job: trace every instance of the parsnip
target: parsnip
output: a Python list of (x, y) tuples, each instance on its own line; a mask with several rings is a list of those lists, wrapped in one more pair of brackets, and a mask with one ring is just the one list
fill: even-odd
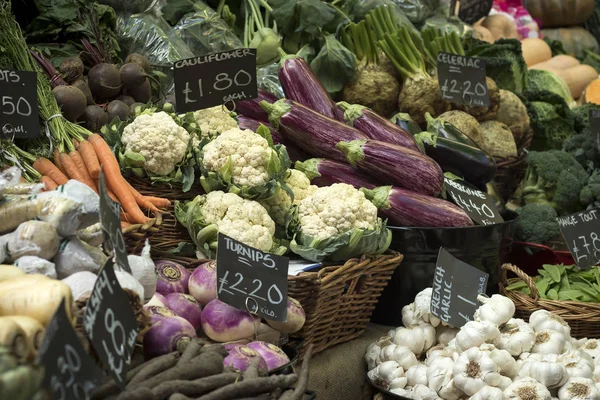
[(63, 279), (77, 272), (88, 271), (97, 274), (100, 270), (106, 261), (107, 257), (100, 248), (91, 246), (76, 237), (72, 237), (63, 240), (57, 253), (53, 260), (55, 264), (57, 275), (59, 279)]
[(21, 223), (14, 232), (0, 236), (0, 246), (5, 249), (5, 256), (8, 261), (12, 262), (24, 256), (36, 256), (48, 260), (54, 257), (59, 248), (60, 239), (54, 226), (47, 222), (32, 220)]
[(12, 265), (0, 265), (0, 282), (1, 282), (15, 278), (20, 276), (25, 275), (25, 272), (20, 269), (19, 268)]
[(9, 348), (12, 355), (16, 357), (20, 361), (25, 361), (31, 352), (30, 345), (24, 330), (14, 321), (7, 319), (0, 318), (0, 345)]
[(21, 400), (27, 400), (32, 399), (34, 395), (38, 392), (42, 383), (44, 375), (41, 368), (32, 366), (22, 365), (1, 375), (0, 376), (0, 399)]
[(0, 317), (0, 323), (5, 320), (10, 320), (18, 324), (25, 333), (27, 337), (31, 351), (29, 355), (29, 359), (32, 360), (35, 356), (37, 351), (41, 345), (44, 336), (45, 330), (40, 322), (30, 317), (24, 316), (8, 316), (4, 317)]
[(25, 274), (11, 279), (0, 282), (0, 294), (8, 291), (14, 289), (18, 289), (25, 288), (29, 286), (36, 285), (44, 281), (50, 281), (49, 277), (39, 274)]

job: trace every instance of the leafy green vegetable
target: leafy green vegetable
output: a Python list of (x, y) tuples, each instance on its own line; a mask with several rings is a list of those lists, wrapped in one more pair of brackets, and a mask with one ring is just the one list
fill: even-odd
[(569, 89), (564, 80), (559, 77), (555, 74), (546, 70), (531, 69), (527, 75), (527, 87), (529, 91), (539, 91), (546, 90), (561, 96), (565, 101), (567, 105), (572, 106), (576, 104), (572, 97)]
[(194, 12), (194, 0), (166, 0), (164, 5), (161, 10), (163, 17), (169, 24), (173, 26), (177, 24), (181, 19), (185, 15), (189, 13)]
[(534, 137), (530, 148), (533, 150), (542, 150), (561, 149), (565, 141), (576, 133), (575, 126), (575, 119), (568, 106), (562, 97), (546, 90), (539, 91), (527, 91), (524, 93), (525, 101), (530, 119), (531, 126), (534, 132)]
[(561, 41), (557, 40), (553, 40), (549, 38), (544, 38), (543, 40), (548, 44), (551, 50), (552, 54), (553, 57), (557, 55), (563, 55), (567, 54), (567, 53)]
[(558, 215), (552, 206), (548, 204), (528, 204), (516, 210), (520, 217), (515, 223), (515, 238), (520, 241), (545, 245), (561, 233), (556, 219)]
[(329, 93), (336, 93), (342, 90), (345, 84), (351, 80), (354, 75), (357, 63), (356, 56), (339, 42), (333, 35), (325, 34), (325, 43), (315, 58), (311, 62), (310, 67)]
[(274, 9), (271, 14), (277, 23), (282, 34), (287, 35), (293, 35), (298, 33), (311, 39), (318, 38), (321, 34), (322, 28), (332, 22), (336, 16), (336, 10), (327, 3), (317, 0), (268, 0), (268, 4)]

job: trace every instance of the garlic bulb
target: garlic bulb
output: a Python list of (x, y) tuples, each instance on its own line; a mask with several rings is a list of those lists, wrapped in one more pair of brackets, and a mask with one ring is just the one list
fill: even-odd
[(502, 376), (502, 374), (496, 381), (494, 387), (504, 390), (508, 387), (513, 383), (513, 380), (510, 378), (506, 376)]
[(503, 390), (493, 387), (489, 386), (485, 386), (468, 400), (504, 400)]
[(499, 326), (502, 325), (508, 321), (514, 316), (515, 308), (513, 301), (506, 297), (496, 294), (490, 298), (484, 295), (480, 294), (477, 299), (483, 304), (476, 311), (473, 318), (477, 321), (485, 321), (490, 322)]
[(414, 365), (418, 365), (418, 361), (415, 355), (410, 349), (405, 346), (401, 346), (394, 344), (392, 344), (381, 348), (379, 360), (382, 362), (393, 361), (397, 363), (401, 367), (406, 370)]
[(536, 332), (547, 330), (551, 330), (555, 331), (560, 332), (566, 337), (570, 337), (570, 326), (559, 316), (542, 309), (536, 311), (531, 314), (529, 319), (529, 323)]
[(435, 344), (435, 328), (429, 324), (423, 322), (423, 324), (409, 328), (402, 327), (397, 329), (393, 338), (393, 342), (396, 344), (406, 346), (417, 356), (428, 350)]
[(458, 352), (463, 352), (473, 347), (478, 347), (485, 343), (491, 343), (496, 344), (500, 338), (500, 331), (496, 325), (485, 321), (470, 321), (462, 327), (455, 337), (455, 345)]
[(565, 339), (564, 335), (560, 332), (551, 330), (546, 330), (542, 331), (537, 331), (534, 345), (531, 352), (535, 353), (547, 355), (548, 354), (560, 354), (563, 352), (565, 345)]
[(457, 388), (456, 384), (454, 379), (451, 379), (447, 384), (442, 387), (438, 393), (438, 396), (445, 400), (458, 400), (462, 398), (464, 394), (461, 390)]
[(570, 351), (563, 354), (558, 357), (559, 361), (564, 365), (570, 378), (574, 378), (578, 377), (592, 379), (594, 374), (594, 361), (588, 354), (581, 350), (574, 351)]
[(402, 308), (402, 322), (405, 327), (412, 327), (420, 324), (426, 322), (424, 319), (419, 317), (416, 313), (415, 308), (415, 303), (410, 303)]
[(404, 369), (395, 361), (386, 361), (376, 367), (368, 372), (368, 378), (375, 384), (387, 390), (392, 389), (405, 388), (407, 380), (404, 373)]
[(591, 379), (578, 377), (580, 378), (572, 378), (568, 380), (566, 384), (559, 389), (558, 394), (559, 400), (600, 400), (600, 393)]
[(446, 386), (453, 378), (453, 373), (454, 361), (452, 358), (439, 356), (429, 366), (427, 372), (428, 387), (434, 391), (439, 394), (440, 390)]
[(531, 351), (532, 348), (535, 341), (535, 333), (532, 327), (522, 319), (517, 319), (513, 318), (500, 328), (500, 338), (497, 346), (499, 349), (503, 349), (507, 351), (513, 356), (517, 357), (522, 353)]
[(498, 376), (498, 367), (494, 361), (484, 352), (475, 347), (472, 347), (460, 355), (454, 364), (453, 373), (456, 387), (468, 395), (472, 396), (484, 387), (489, 385), (486, 382), (488, 377), (495, 373), (496, 381)]
[(407, 370), (406, 370), (405, 374), (407, 378), (407, 385), (412, 387), (419, 384), (426, 386), (428, 384), (427, 377), (427, 373), (428, 367), (424, 364), (421, 363), (416, 365), (412, 366)]
[(548, 389), (542, 384), (531, 378), (525, 378), (514, 382), (504, 390), (504, 398), (507, 400), (551, 400), (552, 398)]
[(416, 318), (422, 319), (434, 327), (437, 327), (442, 321), (430, 312), (432, 294), (434, 290), (430, 287), (423, 290), (416, 295), (414, 303), (415, 314)]
[(588, 339), (580, 349), (590, 355), (594, 361), (596, 363), (600, 362), (600, 341), (597, 339)]
[(409, 398), (416, 400), (436, 400), (441, 398), (438, 395), (438, 394), (425, 385), (417, 384), (411, 389)]
[(594, 368), (593, 376), (593, 380), (596, 382), (600, 382), (600, 364), (596, 364)]
[(456, 337), (456, 335), (459, 331), (459, 329), (454, 327), (448, 326), (439, 325), (436, 329), (436, 342), (441, 345), (445, 346)]
[(433, 347), (427, 351), (426, 355), (425, 364), (429, 367), (438, 357), (442, 357), (453, 358), (453, 352), (448, 347), (444, 347), (440, 345)]
[(384, 336), (377, 341), (368, 346), (365, 356), (365, 360), (367, 364), (369, 370), (374, 368), (381, 362), (380, 358), (381, 348), (391, 344), (391, 338), (387, 336)]
[(524, 361), (518, 373), (519, 378), (529, 377), (534, 379), (549, 389), (558, 388), (565, 384), (568, 378), (568, 375), (565, 366), (560, 363), (557, 355), (552, 355), (543, 358), (541, 361), (530, 359)]
[(503, 375), (512, 379), (517, 375), (518, 371), (517, 361), (509, 354), (506, 350), (498, 349), (493, 345), (489, 344), (485, 344), (479, 347), (480, 351), (484, 352), (495, 362), (498, 367), (498, 372)]

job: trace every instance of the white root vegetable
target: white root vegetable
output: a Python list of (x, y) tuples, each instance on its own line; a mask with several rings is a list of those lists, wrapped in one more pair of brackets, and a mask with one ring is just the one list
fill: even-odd
[(132, 273), (133, 277), (139, 281), (143, 287), (145, 297), (144, 301), (149, 301), (153, 296), (156, 290), (157, 279), (156, 268), (154, 263), (150, 255), (151, 248), (147, 239), (145, 245), (140, 256), (132, 255), (128, 255), (128, 260)]
[(0, 246), (5, 249), (5, 255), (8, 261), (12, 262), (23, 256), (36, 256), (48, 260), (52, 259), (58, 250), (60, 240), (56, 230), (52, 225), (46, 222), (32, 220), (21, 223), (14, 232), (0, 236)]
[(11, 354), (21, 361), (25, 361), (31, 352), (30, 345), (27, 339), (27, 337), (23, 329), (15, 322), (7, 318), (0, 317), (0, 346), (8, 348)]
[(84, 299), (90, 296), (92, 292), (97, 279), (97, 275), (91, 272), (87, 271), (83, 271), (81, 272), (77, 272), (63, 279), (61, 281), (70, 287), (72, 294), (75, 301), (79, 301)]
[(104, 235), (101, 224), (100, 222), (97, 223), (89, 226), (84, 229), (77, 230), (76, 236), (81, 240), (89, 245), (94, 247), (98, 247), (104, 243)]
[(16, 186), (20, 183), (21, 175), (21, 170), (17, 167), (10, 167), (5, 170), (0, 172), (0, 196), (9, 188)]
[(40, 323), (40, 322), (30, 317), (24, 316), (6, 316), (4, 317), (0, 317), (0, 321), (10, 320), (16, 323), (24, 332), (29, 343), (30, 352), (28, 356), (29, 360), (33, 360), (35, 356), (37, 351), (40, 347), (44, 336), (45, 331), (44, 327)]
[(63, 240), (60, 245), (59, 249), (54, 259), (57, 274), (59, 279), (63, 279), (77, 272), (88, 271), (97, 274), (106, 261), (107, 257), (100, 248), (90, 246), (76, 237), (72, 237)]
[(55, 264), (50, 261), (44, 259), (36, 256), (22, 256), (14, 262), (15, 267), (16, 266), (28, 274), (39, 274), (55, 279), (57, 278)]
[(11, 265), (1, 265), (0, 263), (0, 282), (1, 282), (15, 278), (20, 276), (25, 275), (25, 272), (19, 268), (15, 266)]
[(84, 229), (98, 222), (99, 222), (99, 195), (85, 184), (77, 180), (72, 179), (63, 185), (58, 186), (55, 190), (40, 193), (37, 197), (42, 199), (54, 197), (65, 198), (75, 202), (81, 204), (82, 208), (80, 216), (80, 222), (77, 229)]
[(141, 304), (144, 304), (144, 288), (141, 283), (130, 274), (124, 271), (119, 270), (115, 270), (115, 274), (120, 285), (124, 289), (128, 289), (132, 291), (139, 297)]

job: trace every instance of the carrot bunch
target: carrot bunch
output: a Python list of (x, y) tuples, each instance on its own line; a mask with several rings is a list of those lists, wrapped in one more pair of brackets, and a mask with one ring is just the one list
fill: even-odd
[(41, 181), (45, 184), (46, 190), (51, 190), (65, 183), (70, 179), (75, 179), (85, 184), (98, 193), (98, 181), (101, 165), (103, 169), (109, 195), (112, 199), (120, 204), (122, 209), (121, 220), (125, 223), (144, 224), (150, 221), (141, 209), (144, 209), (159, 214), (163, 211), (159, 209), (169, 207), (171, 203), (168, 199), (149, 196), (144, 196), (131, 186), (121, 174), (119, 164), (109, 146), (102, 137), (96, 134), (91, 134), (88, 139), (74, 143), (76, 149), (66, 153), (54, 152), (54, 162), (44, 158), (39, 158), (33, 163), (33, 167), (42, 175)]

